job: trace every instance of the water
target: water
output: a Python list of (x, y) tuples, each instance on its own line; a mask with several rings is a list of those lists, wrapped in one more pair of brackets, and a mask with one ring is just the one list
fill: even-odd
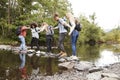
[(107, 66), (114, 63), (119, 62), (120, 62), (120, 55), (115, 55), (112, 51), (108, 50), (103, 50), (100, 55), (100, 58), (95, 61), (95, 65), (98, 66)]
[[(120, 62), (120, 51), (119, 47), (118, 47), (111, 45), (97, 45), (93, 46), (85, 45), (81, 45), (77, 47), (77, 56), (80, 57), (80, 60), (89, 61), (93, 63), (97, 66), (104, 66), (112, 64), (118, 62)], [(57, 59), (53, 58), (48, 58), (38, 57), (35, 55), (34, 55), (31, 57), (27, 56), (26, 58), (26, 62), (25, 67), (27, 71), (26, 70), (27, 75), (33, 75), (35, 76), (40, 74), (45, 75), (52, 75), (56, 73), (57, 72), (61, 72), (61, 71), (58, 67), (58, 63), (59, 63)], [(10, 51), (6, 51), (2, 50), (0, 52), (0, 80), (6, 80), (4, 79), (13, 80), (18, 80), (16, 79), (20, 80), (20, 78), (21, 74), (19, 69), (18, 69), (20, 65), (21, 62), (19, 58), (19, 55), (15, 54)], [(65, 47), (66, 49), (69, 57), (71, 54), (71, 50), (72, 49)], [(56, 50), (52, 50), (56, 53), (57, 53), (59, 52), (55, 49)]]

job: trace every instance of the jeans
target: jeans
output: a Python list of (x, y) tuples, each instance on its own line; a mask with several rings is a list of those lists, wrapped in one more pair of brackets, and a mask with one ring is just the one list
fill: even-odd
[(21, 62), (20, 67), (20, 68), (24, 68), (26, 60), (26, 54), (19, 54)]
[(79, 34), (80, 33), (76, 30), (74, 30), (71, 35), (71, 39), (72, 47), (72, 55), (76, 56), (76, 45)]
[[(21, 42), (20, 46), (20, 50), (26, 50), (26, 45), (24, 36), (21, 36), (20, 34), (19, 38)], [(23, 68), (25, 65), (25, 60), (26, 62), (25, 58), (26, 60), (26, 54), (19, 53), (19, 55), (21, 62), (20, 68)]]
[(46, 35), (46, 42), (47, 48), (47, 52), (51, 52), (52, 43), (53, 39), (53, 36), (51, 35)]
[(65, 51), (64, 47), (63, 42), (67, 33), (60, 33), (59, 36), (58, 48), (62, 51), (65, 52)]
[(39, 39), (34, 37), (32, 37), (31, 44), (31, 49), (33, 49), (33, 46), (36, 46), (38, 51), (39, 49), (40, 51), (39, 47)]
[(20, 34), (19, 38), (21, 42), (20, 46), (20, 50), (26, 50), (26, 46), (25, 43), (26, 45), (25, 40), (24, 36), (21, 36)]

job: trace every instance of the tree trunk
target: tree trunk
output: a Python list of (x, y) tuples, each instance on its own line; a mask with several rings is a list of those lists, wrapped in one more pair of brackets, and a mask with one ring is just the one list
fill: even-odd
[(10, 24), (10, 0), (8, 0), (8, 24)]

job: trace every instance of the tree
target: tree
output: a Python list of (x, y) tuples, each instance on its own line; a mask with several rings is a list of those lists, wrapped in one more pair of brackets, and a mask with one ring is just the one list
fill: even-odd
[(80, 17), (80, 21), (82, 25), (82, 31), (80, 33), (79, 41), (81, 42), (85, 42), (94, 41), (95, 42), (100, 40), (102, 38), (100, 38), (103, 32), (103, 31), (95, 22), (96, 17), (95, 19), (95, 13), (89, 18), (91, 18), (91, 22), (84, 16), (81, 15)]

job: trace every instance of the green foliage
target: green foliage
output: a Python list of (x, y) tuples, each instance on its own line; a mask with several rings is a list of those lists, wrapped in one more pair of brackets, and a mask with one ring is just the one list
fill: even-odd
[[(69, 0), (1, 0), (0, 3), (0, 13), (1, 11), (0, 18), (0, 38), (3, 40), (2, 38), (15, 41), (17, 40), (17, 36), (15, 34), (15, 30), (17, 26), (24, 25), (28, 25), (32, 22), (36, 22), (40, 25), (43, 22), (47, 22), (49, 24), (54, 26), (56, 23), (53, 19), (53, 14), (57, 12), (59, 13), (61, 17), (65, 16), (65, 13), (69, 11), (72, 12), (71, 5), (68, 1)], [(95, 13), (93, 13), (93, 14), (89, 16), (89, 19), (82, 15), (79, 18), (82, 25), (82, 31), (80, 33), (79, 42), (83, 43), (87, 42), (92, 39), (92, 40), (99, 41), (115, 41), (120, 42), (120, 37), (119, 33), (120, 31), (119, 27), (107, 33), (106, 33), (98, 26), (96, 22), (96, 18), (97, 18)], [(31, 37), (31, 33), (32, 32), (28, 31), (28, 34), (26, 38), (28, 44), (29, 42), (30, 44)], [(40, 33), (40, 41), (45, 42), (45, 35)], [(58, 36), (58, 31), (55, 31), (55, 36), (54, 34), (55, 40), (55, 42), (57, 42)]]
[[(97, 41), (101, 40), (101, 36), (103, 35), (103, 30), (95, 23), (95, 19), (97, 19), (93, 17), (95, 17), (95, 14), (94, 14), (90, 17), (91, 19), (91, 22), (84, 16), (81, 15), (80, 17), (80, 21), (82, 26), (82, 31), (80, 33), (79, 41), (83, 43), (86, 42), (90, 41), (88, 40), (93, 40)], [(93, 18), (91, 18), (91, 17), (92, 17)]]
[[(46, 23), (53, 25), (54, 27), (55, 23), (53, 19), (53, 14), (56, 12), (60, 13), (61, 17), (62, 16), (70, 9), (70, 5), (68, 1), (66, 0), (1, 0), (0, 3), (0, 13), (1, 11), (0, 18), (0, 37), (3, 38), (10, 40), (9, 39), (13, 40), (17, 40), (17, 36), (15, 35), (15, 31), (16, 27), (20, 26), (21, 25), (28, 25), (32, 22), (38, 22), (36, 23), (41, 24), (41, 22), (48, 22)], [(30, 31), (28, 31), (28, 35), (27, 35), (26, 39), (29, 44), (31, 37)], [(40, 37), (40, 41), (45, 41), (45, 37), (44, 37), (45, 35), (43, 34), (39, 34), (43, 36)], [(55, 37), (57, 36), (56, 34)]]
[(120, 31), (120, 27), (118, 25), (118, 27), (114, 29), (109, 32), (108, 31), (104, 37), (105, 41), (110, 41), (114, 43), (114, 42), (118, 42), (119, 44), (120, 40), (120, 33), (119, 35)]

